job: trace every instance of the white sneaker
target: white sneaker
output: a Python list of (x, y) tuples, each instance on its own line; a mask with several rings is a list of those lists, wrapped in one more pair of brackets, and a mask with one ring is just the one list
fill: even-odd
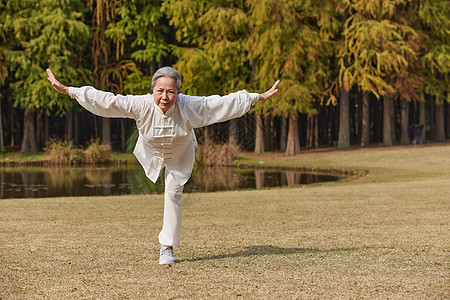
[(173, 251), (173, 247), (161, 246), (160, 253), (159, 265), (167, 264), (171, 264), (175, 263), (174, 253)]

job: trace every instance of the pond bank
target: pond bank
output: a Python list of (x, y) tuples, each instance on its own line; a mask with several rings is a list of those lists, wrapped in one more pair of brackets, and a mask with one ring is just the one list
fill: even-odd
[[(46, 159), (44, 152), (30, 152), (26, 153), (16, 152), (9, 153), (0, 154), (0, 167), (46, 167), (54, 165), (50, 160)], [(102, 165), (108, 166), (121, 165), (132, 165), (138, 163), (134, 156), (128, 153), (110, 152), (111, 157), (111, 161)], [(88, 164), (82, 164), (85, 166), (89, 166)]]
[[(236, 167), (242, 169), (257, 168), (263, 170), (288, 170), (309, 173), (322, 173), (352, 176), (368, 174), (368, 170), (355, 170), (332, 168), (321, 168), (310, 166), (306, 166), (287, 164), (280, 164), (267, 162), (272, 158), (274, 162), (289, 158), (293, 158), (297, 156), (285, 156), (284, 154), (272, 152), (258, 155), (248, 152), (242, 152), (241, 157), (232, 164), (225, 167)], [(54, 165), (50, 160), (46, 159), (44, 152), (25, 153), (17, 152), (0, 154), (0, 167), (49, 167)], [(111, 161), (97, 166), (115, 166), (138, 165), (138, 162), (132, 153), (110, 152)], [(76, 167), (88, 167), (93, 165), (85, 164), (80, 164)], [(260, 161), (262, 156), (264, 161)], [(196, 162), (196, 167), (199, 166)]]

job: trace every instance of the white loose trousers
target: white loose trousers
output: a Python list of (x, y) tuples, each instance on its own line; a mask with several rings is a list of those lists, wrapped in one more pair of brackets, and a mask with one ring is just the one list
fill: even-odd
[(182, 192), (185, 185), (180, 185), (166, 168), (165, 171), (165, 183), (164, 206), (164, 212), (163, 227), (159, 235), (159, 241), (161, 245), (174, 247), (179, 245), (181, 236), (182, 214)]

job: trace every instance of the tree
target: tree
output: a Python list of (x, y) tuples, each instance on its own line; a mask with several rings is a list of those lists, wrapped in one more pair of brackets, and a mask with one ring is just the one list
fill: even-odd
[[(235, 2), (221, 1), (220, 4), (211, 7), (198, 19), (202, 30), (200, 37), (205, 54), (209, 57), (210, 67), (208, 70), (214, 77), (214, 81), (210, 82), (219, 90), (212, 93), (218, 93), (225, 94), (248, 87), (250, 80), (250, 71), (248, 59), (246, 58), (244, 45), (249, 33), (248, 21), (246, 12), (247, 8), (243, 2), (233, 1)], [(238, 132), (237, 127), (238, 119), (229, 120), (228, 141), (237, 145), (237, 136)]]
[[(345, 37), (344, 43), (340, 45), (338, 54), (341, 76), (340, 85), (348, 91), (356, 84), (364, 91), (372, 93), (378, 98), (386, 95), (384, 105), (385, 109), (392, 109), (389, 104), (391, 97), (401, 95), (407, 99), (412, 97), (411, 93), (405, 96), (404, 92), (414, 93), (414, 89), (400, 89), (405, 82), (408, 87), (415, 86), (420, 79), (416, 76), (411, 76), (411, 72), (408, 72), (408, 61), (417, 60), (418, 54), (417, 50), (418, 36), (414, 30), (399, 17), (400, 22), (396, 22), (395, 18), (408, 4), (407, 0), (392, 1), (386, 0), (361, 0), (355, 1), (341, 0), (337, 10), (344, 14), (348, 12), (349, 16), (346, 20), (346, 25), (343, 33)], [(391, 135), (385, 132), (384, 136), (386, 145), (392, 145)], [(384, 116), (390, 119), (385, 122), (384, 130), (390, 130), (390, 126), (386, 126), (391, 119), (385, 110)], [(368, 136), (364, 131), (363, 136)], [(367, 117), (367, 113), (362, 114)]]
[[(9, 62), (5, 56), (5, 51), (8, 47), (6, 38), (6, 34), (3, 28), (5, 21), (6, 15), (4, 12), (5, 3), (0, 2), (0, 11), (3, 11), (3, 13), (0, 13), (0, 28), (0, 87), (3, 86), (8, 75), (8, 70)], [(5, 145), (4, 141), (3, 118), (2, 109), (3, 96), (0, 88), (0, 148), (3, 149)]]
[[(340, 61), (340, 65), (341, 69), (339, 78), (341, 83), (339, 90), (340, 94), (339, 101), (339, 128), (338, 149), (345, 149), (350, 147), (350, 129), (349, 122), (350, 124), (349, 113), (349, 89), (350, 87), (343, 84), (345, 74), (347, 70), (348, 66), (349, 55), (346, 53), (344, 53)], [(344, 9), (342, 16), (341, 26), (342, 28), (341, 40), (345, 45), (346, 41), (346, 34), (349, 34), (346, 31), (348, 15), (348, 9)]]
[[(227, 94), (243, 88), (248, 88), (251, 82), (251, 70), (244, 46), (249, 33), (249, 27), (247, 13), (248, 9), (243, 1), (195, 1), (191, 0), (175, 1), (166, 0), (163, 4), (163, 8), (169, 18), (171, 24), (175, 29), (175, 42), (173, 46), (174, 54), (179, 58), (174, 67), (178, 69), (183, 77), (183, 92), (200, 95), (209, 94)], [(238, 121), (230, 121), (229, 141), (237, 141), (236, 135), (238, 130), (232, 130)], [(203, 129), (205, 139), (212, 139), (211, 135), (213, 131), (210, 127)]]
[[(88, 6), (92, 14), (91, 32), (93, 37), (91, 50), (92, 50), (93, 67), (94, 67), (92, 78), (93, 85), (100, 89), (110, 91), (114, 93), (122, 93), (123, 89), (123, 82), (129, 72), (137, 71), (134, 62), (127, 60), (119, 61), (119, 54), (121, 50), (121, 40), (116, 40), (118, 48), (116, 54), (116, 61), (112, 55), (113, 49), (112, 40), (107, 37), (106, 32), (109, 24), (113, 22), (116, 12), (116, 8), (120, 6), (121, 0), (107, 1), (109, 0), (89, 0)], [(111, 118), (101, 118), (102, 122), (102, 144), (111, 149)]]
[(211, 58), (206, 52), (205, 45), (207, 43), (202, 35), (204, 31), (212, 30), (210, 28), (203, 30), (200, 21), (201, 17), (207, 12), (209, 8), (213, 7), (213, 3), (207, 1), (183, 0), (180, 1), (170, 0), (163, 1), (162, 8), (169, 19), (169, 23), (174, 29), (175, 40), (173, 44), (173, 52), (178, 59), (175, 67), (180, 72), (183, 77), (183, 92), (196, 95), (215, 93), (219, 92), (215, 89), (215, 79), (212, 70), (212, 63)]
[(421, 92), (423, 102), (425, 99), (425, 95), (430, 95), (432, 99), (436, 102), (436, 115), (435, 119), (436, 125), (436, 133), (435, 137), (436, 141), (445, 141), (445, 136), (443, 102), (446, 101), (450, 104), (450, 85), (449, 81), (450, 61), (450, 37), (448, 33), (449, 23), (448, 17), (450, 5), (445, 1), (422, 0), (415, 4), (415, 10), (417, 14), (417, 22), (413, 23), (421, 33), (426, 36), (427, 49), (425, 54), (421, 57), (420, 66), (421, 73), (425, 80)]
[(170, 54), (170, 48), (168, 42), (169, 28), (166, 23), (165, 16), (162, 10), (162, 1), (158, 0), (149, 1), (143, 0), (132, 1), (128, 0), (116, 8), (116, 20), (112, 21), (105, 32), (106, 37), (110, 38), (116, 45), (116, 59), (118, 62), (121, 57), (136, 62), (138, 69), (125, 80), (125, 87), (133, 93), (145, 93), (149, 92), (151, 85), (151, 77), (156, 70), (156, 67), (162, 63)]
[(67, 1), (63, 4), (56, 0), (48, 0), (42, 1), (32, 0), (24, 2), (12, 0), (7, 2), (3, 12), (6, 14), (4, 26), (4, 30), (9, 39), (9, 48), (4, 52), (11, 64), (11, 71), (14, 75), (14, 81), (11, 85), (15, 104), (25, 110), (24, 135), (21, 151), (37, 151), (34, 129), (34, 118), (35, 112), (46, 114), (55, 113), (62, 114), (72, 107), (72, 103), (68, 98), (55, 93), (52, 87), (48, 84), (45, 69), (49, 67), (64, 81), (78, 84), (86, 79), (86, 70), (81, 67), (81, 58), (80, 54), (89, 37), (88, 27), (83, 23), (82, 17), (83, 7), (79, 1), (71, 0)]
[(8, 75), (8, 70), (9, 62), (6, 57), (5, 53), (9, 46), (7, 38), (8, 30), (8, 24), (6, 24), (7, 20), (11, 16), (8, 16), (8, 12), (6, 9), (6, 4), (2, 1), (0, 4), (0, 86), (4, 85), (6, 79)]
[[(134, 62), (132, 63), (127, 63), (129, 70), (135, 70), (125, 78), (123, 88), (126, 93), (137, 94), (145, 94), (150, 92), (152, 76), (157, 67), (161, 67), (163, 63), (169, 55), (170, 49), (167, 36), (170, 37), (168, 25), (161, 7), (162, 3), (158, 0), (149, 1), (145, 0), (139, 0), (133, 1), (127, 0), (122, 3), (116, 8), (115, 15), (115, 19), (109, 23), (108, 28), (105, 32), (105, 36), (110, 39), (115, 43), (116, 55), (116, 61)], [(125, 150), (126, 120), (120, 120), (122, 149)], [(134, 145), (137, 139), (137, 130), (134, 126), (133, 134), (129, 135), (127, 143)], [(136, 67), (132, 66), (135, 62)]]
[[(297, 1), (284, 1), (280, 3), (276, 1), (249, 1), (252, 30), (248, 43), (250, 58), (256, 62), (256, 80), (262, 86), (267, 86), (276, 79), (280, 79), (279, 93), (268, 101), (256, 104), (256, 110), (289, 118), (288, 125), (288, 133), (286, 149), (286, 154), (296, 154), (300, 152), (300, 147), (298, 117), (298, 113), (316, 114), (313, 105), (324, 91), (327, 79), (326, 56), (330, 47), (330, 30), (321, 30), (322, 26), (327, 29), (333, 25), (328, 12), (331, 7), (329, 1), (320, 1), (314, 4), (307, 2), (301, 3)], [(325, 12), (320, 11), (319, 7), (323, 8)]]

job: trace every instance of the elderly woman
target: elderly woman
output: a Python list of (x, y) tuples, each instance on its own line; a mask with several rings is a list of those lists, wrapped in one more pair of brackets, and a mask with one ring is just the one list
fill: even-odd
[(104, 117), (114, 117), (131, 118), (135, 120), (139, 133), (139, 138), (133, 152), (144, 169), (147, 177), (155, 183), (165, 167), (164, 177), (165, 181), (164, 212), (163, 226), (159, 236), (159, 241), (161, 245), (159, 264), (171, 264), (175, 262), (173, 248), (180, 243), (182, 215), (182, 191), (191, 174), (195, 159), (195, 148), (197, 144), (194, 129), (240, 117), (246, 113), (259, 100), (264, 100), (269, 98), (277, 92), (278, 80), (269, 90), (262, 94), (248, 92), (244, 90), (224, 96), (212, 96), (204, 97), (190, 96), (180, 93), (181, 87), (181, 77), (178, 71), (170, 67), (164, 67), (157, 70), (153, 76), (150, 94), (137, 96), (131, 95), (123, 96), (97, 90), (91, 86), (77, 87), (66, 87), (56, 80), (50, 69), (47, 69), (48, 79), (56, 90), (77, 100), (80, 105), (93, 114)]

